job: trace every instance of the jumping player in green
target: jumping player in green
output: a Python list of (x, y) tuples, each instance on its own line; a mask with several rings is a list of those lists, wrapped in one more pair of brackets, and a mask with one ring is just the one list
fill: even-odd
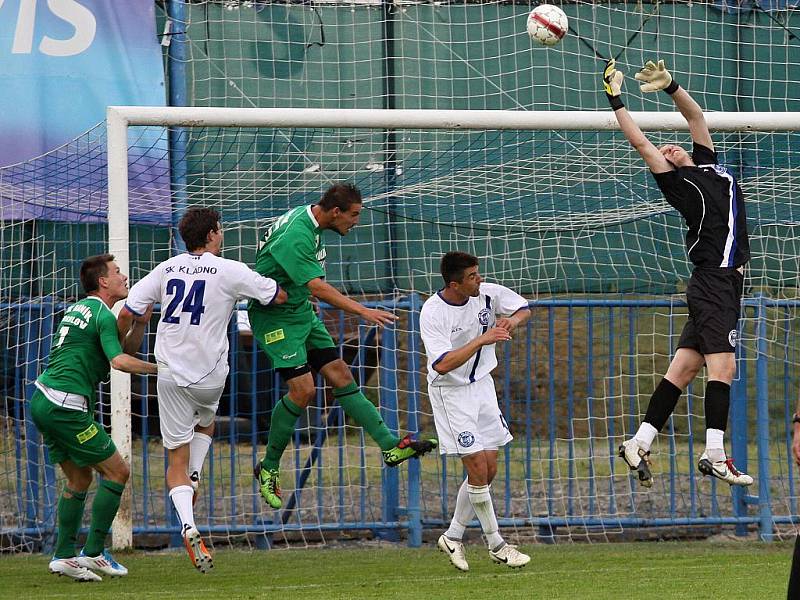
[[(124, 353), (117, 331), (116, 319), (110, 308), (118, 301), (127, 297), (127, 277), (121, 273), (111, 254), (88, 257), (81, 266), (80, 279), (87, 297), (68, 308), (53, 337), (48, 366), (35, 382), (36, 389), (30, 401), (30, 414), (49, 451), (49, 461), (60, 465), (67, 480), (57, 505), (58, 533), (54, 556), (49, 565), (50, 572), (83, 581), (100, 581), (101, 577), (94, 571), (111, 576), (127, 575), (127, 569), (115, 561), (104, 545), (106, 536), (120, 505), (120, 499), (129, 476), (129, 467), (102, 426), (94, 420), (96, 387), (109, 375), (110, 366), (129, 373), (157, 374), (157, 366)], [(85, 499), (93, 478), (92, 468), (102, 475), (92, 506), (91, 526), (82, 552), (76, 556), (76, 538), (83, 516)], [(124, 341), (125, 349), (137, 348), (141, 342), (145, 324), (152, 312), (152, 306), (138, 321)]]
[(265, 458), (254, 468), (261, 495), (271, 507), (277, 509), (282, 506), (279, 477), (280, 459), (294, 431), (298, 417), (316, 395), (315, 382), (311, 370), (321, 373), (347, 415), (362, 427), (382, 450), (384, 463), (393, 467), (412, 457), (418, 457), (437, 447), (436, 439), (417, 440), (410, 435), (400, 439), (386, 427), (373, 403), (364, 396), (309, 299), (311, 296), (381, 327), (396, 320), (394, 315), (386, 311), (368, 308), (342, 294), (325, 281), (324, 261), (326, 254), (320, 235), (328, 228), (344, 237), (358, 222), (363, 203), (359, 189), (341, 182), (328, 188), (317, 205), (297, 207), (279, 217), (262, 237), (256, 258), (255, 271), (276, 281), (288, 294), (287, 302), (279, 306), (265, 306), (251, 301), (248, 311), (254, 337), (288, 385), (288, 392), (273, 409)]

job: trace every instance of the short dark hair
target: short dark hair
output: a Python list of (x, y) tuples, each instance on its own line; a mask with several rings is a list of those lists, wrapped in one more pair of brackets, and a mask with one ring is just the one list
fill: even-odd
[(178, 225), (179, 233), (185, 244), (188, 251), (192, 251), (205, 246), (209, 232), (218, 231), (218, 225), (221, 219), (219, 212), (211, 208), (197, 207), (191, 207), (185, 212)]
[(108, 263), (115, 260), (114, 254), (101, 254), (86, 258), (83, 262), (80, 269), (80, 281), (82, 286), (87, 294), (97, 291), (100, 287), (99, 282), (99, 278), (108, 276)]
[(360, 190), (355, 186), (348, 183), (340, 182), (333, 185), (326, 190), (318, 204), (324, 211), (329, 211), (334, 208), (338, 208), (342, 211), (347, 211), (352, 204), (362, 204), (362, 198)]
[(440, 265), (440, 270), (446, 287), (451, 282), (455, 281), (460, 283), (463, 279), (465, 270), (479, 264), (478, 258), (470, 254), (462, 252), (448, 252), (442, 257)]

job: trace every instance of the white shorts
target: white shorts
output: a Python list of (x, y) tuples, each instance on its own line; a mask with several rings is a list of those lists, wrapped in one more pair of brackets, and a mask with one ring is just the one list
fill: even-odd
[(513, 438), (498, 405), (493, 379), (489, 376), (466, 386), (429, 386), (429, 395), (439, 441), (440, 454), (466, 455), (485, 450), (495, 450), (509, 443)]
[(160, 428), (163, 446), (169, 449), (174, 449), (189, 443), (193, 438), (195, 426), (199, 425), (205, 427), (211, 425), (214, 420), (222, 393), (224, 388), (207, 388), (179, 387), (170, 376), (169, 370), (159, 366), (157, 385)]

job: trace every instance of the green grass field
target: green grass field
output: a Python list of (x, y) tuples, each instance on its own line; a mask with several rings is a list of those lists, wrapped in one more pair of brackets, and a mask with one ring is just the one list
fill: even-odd
[(101, 583), (81, 584), (47, 574), (46, 556), (0, 556), (0, 598), (30, 599), (53, 598), (150, 598), (237, 599), (241, 598), (320, 599), (378, 599), (405, 598), (414, 600), (475, 598), (500, 599), (703, 599), (785, 599), (792, 548), (790, 543), (643, 542), (635, 543), (549, 546), (539, 545), (526, 547), (534, 559), (522, 570), (512, 570), (491, 562), (483, 546), (468, 546), (469, 573), (459, 573), (430, 543), (419, 549), (388, 545), (343, 549), (272, 550), (267, 552), (226, 550), (215, 553), (215, 570), (206, 576), (196, 572), (183, 552), (120, 553), (116, 556), (132, 573), (124, 579), (106, 579)]

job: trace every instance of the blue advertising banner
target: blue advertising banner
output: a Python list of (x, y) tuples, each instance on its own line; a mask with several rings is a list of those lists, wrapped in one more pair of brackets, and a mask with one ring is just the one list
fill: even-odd
[[(43, 156), (75, 139), (105, 118), (106, 107), (110, 105), (165, 105), (165, 88), (162, 52), (155, 30), (155, 3), (151, 0), (0, 0), (0, 135), (0, 166), (24, 162), (37, 165), (38, 179), (33, 182), (23, 182), (24, 175), (15, 168), (2, 169), (3, 190), (0, 219), (39, 218), (65, 220), (96, 220), (104, 217), (106, 176), (98, 166), (105, 154), (104, 144), (86, 149), (86, 157), (92, 165), (79, 175), (75, 170), (82, 158), (64, 156), (79, 151), (65, 148), (51, 155)], [(149, 141), (138, 135), (136, 156), (130, 158), (135, 167), (132, 177), (146, 178), (146, 198), (131, 198), (132, 219), (137, 213), (147, 221), (169, 221), (169, 172), (167, 162), (167, 142), (161, 132), (153, 132)], [(31, 206), (30, 185), (47, 197), (61, 200)], [(72, 163), (71, 169), (64, 170), (62, 163), (66, 159)], [(26, 193), (18, 193), (23, 184), (27, 184)]]

